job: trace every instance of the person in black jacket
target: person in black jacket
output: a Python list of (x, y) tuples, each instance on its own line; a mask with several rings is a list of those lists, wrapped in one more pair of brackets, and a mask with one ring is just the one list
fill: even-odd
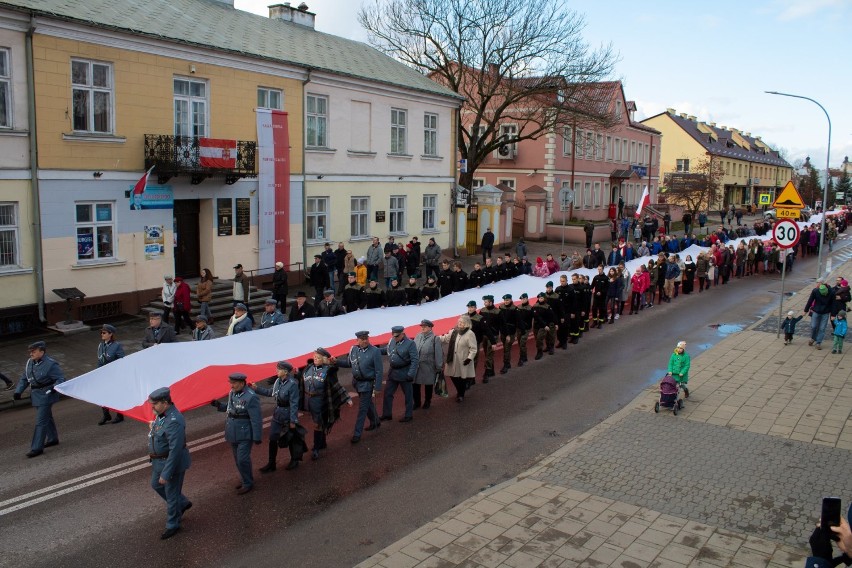
[(506, 294), (502, 297), (503, 303), (500, 307), (500, 315), (499, 324), (503, 347), (503, 366), (500, 373), (505, 375), (511, 367), (511, 348), (514, 341), (517, 330), (518, 311), (512, 300), (512, 294)]
[(354, 272), (350, 272), (348, 275), (348, 282), (342, 292), (342, 304), (348, 314), (363, 308), (364, 306), (364, 288), (356, 283), (356, 276)]
[(495, 282), (497, 279), (496, 271), (491, 259), (490, 258), (485, 261), (485, 265), (482, 269), (483, 273), (483, 284), (489, 284)]
[[(474, 359), (474, 368), (477, 364), (479, 359), (479, 349), (485, 349), (484, 340), (484, 331), (483, 318), (477, 311), (477, 303), (472, 300), (466, 304), (467, 308), (467, 314), (471, 321), (471, 329), (475, 336), (477, 343), (477, 353)], [(469, 388), (476, 381), (473, 379), (468, 379), (467, 386)], [(487, 382), (487, 376), (485, 376), (482, 382)]]
[(596, 268), (599, 266), (606, 266), (606, 256), (604, 252), (600, 247), (600, 243), (595, 243), (594, 248), (592, 252), (592, 256), (594, 257), (594, 264), (588, 268)]
[(537, 303), (532, 307), (533, 317), (533, 331), (535, 338), (537, 352), (534, 360), (540, 360), (543, 356), (545, 345), (551, 353), (554, 347), (550, 339), (551, 335), (550, 332), (556, 325), (556, 316), (552, 309), (548, 304), (546, 295), (542, 292), (537, 295)]
[(391, 281), (391, 287), (386, 292), (386, 303), (387, 307), (402, 306), (406, 304), (406, 292), (399, 286), (399, 282), (395, 277)]
[(495, 376), (494, 369), (494, 351), (493, 347), (497, 342), (497, 336), (500, 329), (500, 311), (494, 304), (494, 298), (491, 294), (483, 297), (484, 306), (479, 313), (482, 318), (483, 332), (483, 349), (485, 357), (485, 374), (483, 379), (483, 383), (487, 383), (490, 377)]
[(603, 323), (607, 319), (606, 314), (606, 309), (607, 293), (609, 285), (609, 280), (603, 271), (604, 267), (600, 264), (597, 268), (597, 274), (592, 280), (591, 284), (593, 297), (592, 302), (592, 325), (601, 328)]
[(519, 296), (520, 304), (517, 308), (516, 329), (516, 337), (519, 347), (519, 354), (518, 367), (522, 367), (527, 361), (527, 343), (530, 331), (532, 327), (533, 317), (532, 307), (529, 302), (527, 293), (523, 293)]
[[(322, 256), (318, 254), (314, 256), (314, 263), (309, 270), (309, 278), (315, 291), (315, 295), (314, 300), (317, 305), (322, 301), (324, 291), (330, 288), (329, 269), (327, 265), (322, 262)], [(330, 251), (332, 255), (334, 251)]]
[(821, 349), (821, 345), (829, 318), (832, 304), (834, 299), (830, 289), (825, 283), (823, 279), (817, 279), (815, 288), (812, 291), (806, 304), (803, 313), (811, 315), (811, 338), (808, 343), (809, 346), (816, 344), (816, 349)]
[(453, 267), (453, 271), (452, 275), (453, 279), (453, 291), (458, 292), (463, 291), (469, 288), (468, 281), (468, 275), (462, 270), (462, 266), (460, 262), (456, 261)]
[(332, 317), (345, 314), (346, 311), (338, 300), (334, 296), (334, 291), (330, 289), (324, 291), (324, 299), (316, 307), (317, 317)]
[(412, 276), (409, 280), (408, 286), (404, 289), (406, 296), (406, 304), (411, 306), (414, 305), (420, 305), (422, 298), (421, 290), (417, 285), (417, 279)]
[(490, 227), (488, 227), (482, 238), (481, 243), (483, 262), (485, 262), (486, 258), (490, 259), (492, 255), (492, 251), (495, 240), (495, 237)]
[(478, 288), (485, 284), (485, 275), (479, 262), (474, 263), (474, 268), (468, 276), (469, 288)]
[(569, 330), (569, 318), (572, 310), (573, 292), (568, 283), (568, 279), (566, 275), (560, 275), (560, 285), (556, 287), (555, 291), (559, 298), (561, 311), (557, 333), (557, 348), (567, 349)]
[(286, 310), (286, 304), (288, 292), (288, 276), (286, 271), (282, 262), (275, 262), (275, 270), (273, 274), (273, 279), (272, 283), (273, 287), (273, 292), (272, 297), (277, 301), (279, 309), (283, 311)]
[(436, 284), (436, 280), (434, 275), (429, 275), (424, 286), (421, 291), (423, 303), (439, 300), (439, 291)]
[(300, 290), (296, 295), (296, 302), (292, 305), (288, 315), (288, 322), (298, 321), (309, 318), (316, 317), (316, 313), (314, 307), (306, 301), (306, 293)]
[(441, 269), (438, 275), (438, 288), (439, 288), (441, 297), (445, 297), (452, 293), (454, 289), (454, 281), (453, 274), (449, 267), (449, 261), (445, 260), (441, 262)]
[(378, 287), (378, 283), (376, 279), (371, 279), (368, 286), (364, 291), (364, 304), (366, 309), (382, 308), (386, 306), (386, 296), (384, 291)]

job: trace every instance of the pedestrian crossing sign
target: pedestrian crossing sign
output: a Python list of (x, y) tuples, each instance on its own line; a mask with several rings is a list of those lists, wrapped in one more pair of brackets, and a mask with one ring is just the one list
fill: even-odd
[(765, 193), (761, 193), (763, 194), (759, 194), (759, 204), (762, 205), (769, 205), (771, 202), (771, 194)]
[(802, 198), (792, 182), (793, 181), (788, 181), (787, 183), (778, 195), (775, 201), (772, 205), (777, 208), (798, 209), (804, 209), (804, 204)]

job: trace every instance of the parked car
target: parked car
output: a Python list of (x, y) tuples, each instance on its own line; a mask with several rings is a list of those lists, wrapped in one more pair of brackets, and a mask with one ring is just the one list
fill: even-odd
[[(800, 221), (808, 221), (813, 214), (814, 213), (813, 209), (806, 205), (800, 212), (798, 219)], [(776, 209), (771, 209), (764, 212), (764, 217), (768, 220), (776, 220)]]

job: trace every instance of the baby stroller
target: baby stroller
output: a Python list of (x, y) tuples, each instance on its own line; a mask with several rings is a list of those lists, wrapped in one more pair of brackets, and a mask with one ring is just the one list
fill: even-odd
[(660, 381), (660, 399), (655, 405), (654, 409), (655, 413), (659, 413), (660, 408), (671, 408), (674, 415), (678, 414), (679, 409), (683, 408), (683, 400), (679, 397), (680, 391), (680, 386), (671, 375), (667, 375)]

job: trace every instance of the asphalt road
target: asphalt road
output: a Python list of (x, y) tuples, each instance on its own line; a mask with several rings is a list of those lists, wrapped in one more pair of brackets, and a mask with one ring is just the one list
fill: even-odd
[[(377, 432), (366, 432), (359, 445), (349, 444), (356, 409), (344, 410), (343, 420), (330, 435), (330, 448), (319, 462), (305, 461), (297, 471), (256, 474), (257, 488), (246, 496), (235, 496), (236, 469), (221, 435), (223, 416), (206, 407), (186, 414), (193, 464), (186, 477), (185, 492), (195, 505), (185, 516), (182, 532), (169, 541), (159, 541), (165, 518), (165, 506), (149, 487), (150, 469), (145, 457), (147, 426), (133, 421), (98, 427), (99, 408), (70, 399), (53, 407), (62, 443), (37, 459), (25, 459), (35, 413), (30, 408), (17, 408), (0, 413), (6, 433), (0, 441), (0, 526), (0, 566), (149, 566), (152, 562), (173, 566), (269, 566), (282, 564), (321, 567), (352, 566), (485, 487), (507, 480), (614, 412), (661, 376), (675, 342), (686, 339), (693, 355), (710, 347), (723, 335), (750, 324), (777, 305), (781, 278), (757, 276), (658, 306), (586, 334), (579, 344), (474, 388), (461, 405), (452, 397), (435, 401), (429, 410), (417, 410), (413, 423), (386, 422)], [(787, 281), (786, 290), (798, 290), (813, 280), (817, 262), (812, 258), (799, 262)], [(254, 449), (255, 469), (266, 462), (266, 442)], [(852, 249), (844, 239), (835, 255), (844, 260)], [(279, 466), (286, 464), (285, 452), (279, 455)], [(401, 416), (401, 400), (397, 400), (396, 417)]]

